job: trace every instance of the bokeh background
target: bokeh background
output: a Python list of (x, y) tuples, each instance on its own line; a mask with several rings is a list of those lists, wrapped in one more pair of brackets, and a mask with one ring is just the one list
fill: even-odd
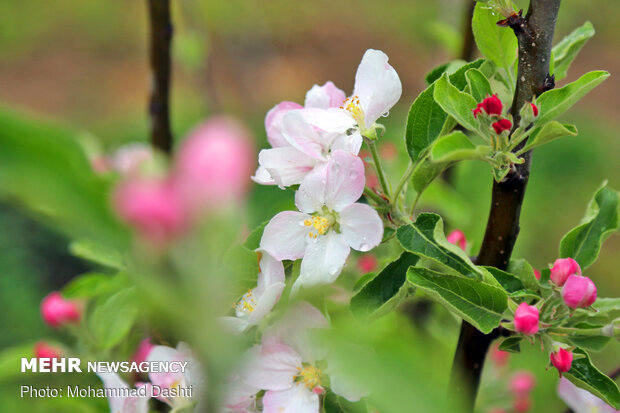
[[(209, 115), (226, 111), (242, 119), (253, 129), (257, 149), (266, 145), (263, 121), (266, 111), (282, 99), (301, 102), (311, 85), (331, 80), (348, 93), (352, 90), (355, 70), (365, 49), (376, 48), (385, 51), (402, 79), (404, 96), (385, 122), (388, 130), (384, 140), (394, 142), (399, 154), (388, 163), (394, 181), (404, 168), (406, 157), (402, 140), (408, 107), (424, 86), (424, 74), (434, 66), (460, 55), (466, 0), (392, 0), (384, 2), (361, 0), (294, 2), (286, 0), (180, 0), (173, 2), (174, 35), (173, 130), (179, 140), (195, 124)], [(39, 0), (14, 1), (0, 0), (0, 106), (63, 124), (95, 137), (103, 147), (111, 150), (126, 141), (145, 141), (148, 134), (146, 103), (149, 87), (146, 7), (143, 1), (56, 0), (52, 3)], [(580, 136), (557, 141), (536, 150), (531, 177), (522, 214), (521, 231), (514, 256), (526, 258), (539, 269), (556, 260), (560, 237), (581, 220), (590, 197), (606, 178), (614, 188), (620, 188), (620, 170), (618, 166), (620, 118), (620, 61), (617, 23), (620, 13), (616, 3), (604, 0), (573, 0), (562, 3), (556, 35), (557, 40), (589, 19), (597, 31), (576, 60), (565, 83), (589, 70), (606, 69), (613, 75), (563, 117), (578, 126)], [(0, 301), (3, 313), (0, 319), (0, 348), (31, 341), (48, 334), (39, 316), (38, 308), (41, 298), (87, 268), (85, 263), (67, 254), (67, 239), (46, 228), (13, 205), (0, 203)], [(443, 211), (451, 225), (463, 229), (476, 249), (485, 228), (492, 180), (485, 165), (460, 164), (455, 172), (455, 190), (440, 182), (422, 199), (422, 207)], [(555, 396), (556, 372), (544, 370), (545, 358), (535, 347), (510, 360), (513, 369), (527, 368), (537, 375), (540, 383), (535, 391), (534, 411), (562, 411), (562, 404)], [(620, 237), (612, 236), (605, 244), (598, 261), (587, 271), (603, 296), (619, 296)], [(249, 200), (249, 226), (258, 224), (291, 203), (291, 196), (274, 188), (254, 187)], [(603, 371), (612, 371), (620, 362), (620, 346), (616, 341), (593, 359)], [(434, 335), (444, 338), (448, 366), (459, 328), (455, 321)], [(484, 381), (489, 389), (495, 373), (487, 371)], [(451, 200), (441, 208), (433, 203), (439, 198)]]

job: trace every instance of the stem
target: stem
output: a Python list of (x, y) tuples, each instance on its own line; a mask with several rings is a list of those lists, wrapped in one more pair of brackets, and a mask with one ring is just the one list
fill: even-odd
[(397, 205), (398, 197), (406, 184), (411, 177), (417, 165), (417, 163), (410, 161), (406, 171), (397, 186), (392, 197), (392, 204)]
[(374, 140), (366, 138), (365, 139), (371, 153), (376, 172), (383, 191), (386, 196), (390, 199), (390, 192), (389, 185), (384, 173), (377, 150)]
[(152, 74), (152, 82), (148, 110), (151, 121), (151, 142), (154, 147), (166, 153), (171, 153), (173, 139), (171, 131), (169, 115), (169, 96), (171, 69), (170, 49), (173, 29), (171, 22), (170, 5), (169, 0), (147, 0), (149, 9), (150, 37), (150, 62)]
[[(511, 109), (515, 125), (519, 124), (519, 110), (523, 105), (545, 90), (544, 85), (548, 75), (552, 39), (561, 0), (530, 0), (529, 10), (526, 16), (518, 27), (514, 27), (519, 46), (517, 85)], [(485, 234), (479, 255), (476, 261), (477, 265), (485, 265), (505, 269), (508, 265), (519, 230), (519, 218), (527, 184), (529, 178), (531, 153), (524, 153), (525, 163), (518, 165), (501, 183), (493, 182), (491, 206)], [(466, 403), (466, 412), (473, 411), (481, 374), (487, 351), (491, 343), (498, 335), (497, 329), (486, 336), (468, 323), (463, 321), (453, 364), (451, 387)]]
[(365, 186), (364, 191), (364, 195), (369, 198), (376, 202), (377, 204), (381, 205), (386, 203), (386, 201), (374, 192), (371, 188)]

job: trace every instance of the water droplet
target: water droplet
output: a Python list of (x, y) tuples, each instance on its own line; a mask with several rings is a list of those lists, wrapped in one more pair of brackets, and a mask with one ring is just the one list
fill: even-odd
[(382, 117), (388, 117), (390, 112), (388, 111), (384, 113), (383, 112)]
[(366, 243), (362, 243), (360, 246), (360, 251), (365, 252), (370, 250), (370, 246)]

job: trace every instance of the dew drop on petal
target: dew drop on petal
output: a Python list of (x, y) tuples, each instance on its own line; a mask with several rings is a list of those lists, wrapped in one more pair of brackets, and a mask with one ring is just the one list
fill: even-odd
[(359, 250), (363, 252), (369, 251), (370, 249), (370, 245), (366, 243), (362, 243)]
[(357, 179), (358, 175), (359, 174), (355, 171), (351, 171), (349, 175), (350, 179), (355, 180)]

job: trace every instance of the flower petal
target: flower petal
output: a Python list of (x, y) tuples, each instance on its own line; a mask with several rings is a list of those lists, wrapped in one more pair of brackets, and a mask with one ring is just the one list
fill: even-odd
[(285, 282), (277, 282), (266, 287), (264, 291), (257, 299), (257, 304), (247, 320), (250, 326), (257, 325), (273, 308), (278, 301), (285, 287)]
[(223, 316), (218, 319), (223, 329), (232, 334), (239, 334), (243, 332), (250, 326), (248, 320), (243, 319), (238, 317), (227, 316)]
[(308, 287), (329, 284), (335, 281), (340, 273), (350, 252), (350, 249), (345, 239), (342, 235), (330, 230), (326, 235), (320, 236), (316, 239), (316, 242), (309, 242), (301, 264), (300, 275), (296, 282), (297, 288), (300, 286)]
[(381, 242), (383, 235), (383, 224), (377, 212), (367, 204), (355, 203), (340, 211), (340, 216), (339, 220), (341, 232), (349, 246), (354, 249), (359, 251), (366, 252), (377, 246)]
[(285, 211), (274, 216), (264, 229), (260, 244), (261, 249), (266, 251), (277, 260), (281, 261), (285, 259), (292, 260), (298, 259), (304, 256), (307, 246), (307, 241), (309, 230), (303, 223), (309, 216), (300, 212), (290, 211)]
[(315, 167), (314, 170), (307, 174), (295, 195), (295, 204), (300, 211), (310, 214), (320, 211), (325, 203), (325, 197), (328, 163), (323, 163)]
[(261, 256), (259, 263), (260, 272), (258, 276), (257, 288), (253, 292), (258, 295), (261, 295), (265, 288), (277, 283), (283, 283), (285, 279), (284, 267), (281, 261), (277, 260), (265, 251), (257, 249)]
[(282, 119), (284, 115), (292, 110), (301, 109), (304, 107), (294, 102), (287, 101), (283, 101), (272, 108), (267, 114), (265, 120), (265, 127), (267, 134), (267, 138), (272, 147), (280, 147), (289, 145), (282, 133)]
[(367, 396), (368, 392), (361, 389), (348, 379), (346, 375), (336, 373), (332, 373), (330, 376), (330, 387), (333, 392), (339, 395), (352, 402), (357, 402), (363, 397)]
[[(109, 389), (129, 389), (129, 387), (120, 377), (117, 373), (111, 372), (98, 372), (97, 374), (102, 381), (104, 388)], [(122, 411), (123, 406), (126, 398), (119, 396), (115, 397), (109, 397), (108, 399), (110, 407), (112, 412)]]
[(339, 136), (332, 142), (331, 147), (331, 151), (341, 150), (357, 155), (362, 147), (363, 139), (359, 131), (355, 130), (351, 135), (343, 134)]
[(281, 391), (270, 391), (266, 392), (263, 399), (264, 413), (318, 413), (320, 408), (319, 403), (319, 396), (308, 389), (302, 384), (297, 384), (290, 389)]
[(402, 91), (402, 86), (398, 74), (388, 62), (388, 56), (383, 52), (378, 50), (368, 49), (365, 53), (358, 68), (355, 79), (355, 85), (353, 94), (358, 96), (362, 109), (364, 113), (366, 126), (370, 127), (381, 116), (390, 110), (400, 98)]
[(260, 346), (256, 346), (248, 350), (246, 363), (241, 374), (242, 380), (247, 384), (258, 389), (271, 390), (280, 390), (289, 389), (294, 384), (294, 379), (302, 365), (302, 360), (301, 356), (288, 346), (280, 343), (271, 342)]
[(256, 171), (254, 175), (250, 178), (255, 182), (262, 185), (275, 185), (276, 183), (273, 179), (268, 171), (263, 166), (259, 166)]
[(319, 160), (323, 160), (323, 151), (330, 142), (325, 140), (324, 138), (314, 126), (310, 124), (306, 118), (301, 113), (301, 111), (292, 111), (284, 115), (283, 120), (283, 135), (289, 144), (307, 155)]
[(327, 109), (331, 107), (337, 107), (341, 106), (346, 98), (345, 93), (340, 89), (331, 81), (327, 81), (323, 86), (315, 85), (307, 92), (304, 105), (307, 108), (316, 108)]
[(301, 111), (301, 112), (304, 117), (312, 125), (327, 133), (337, 133), (344, 134), (348, 130), (355, 127), (355, 121), (346, 110), (339, 108), (322, 109), (308, 108)]
[(325, 205), (332, 210), (339, 211), (352, 204), (359, 199), (363, 192), (365, 183), (364, 168), (363, 161), (358, 157), (350, 153), (340, 150), (333, 152), (328, 164), (325, 189)]
[(290, 146), (261, 150), (259, 154), (259, 164), (266, 169), (273, 179), (280, 187), (284, 187), (301, 183), (306, 174), (312, 170), (317, 162), (317, 160), (309, 156)]

